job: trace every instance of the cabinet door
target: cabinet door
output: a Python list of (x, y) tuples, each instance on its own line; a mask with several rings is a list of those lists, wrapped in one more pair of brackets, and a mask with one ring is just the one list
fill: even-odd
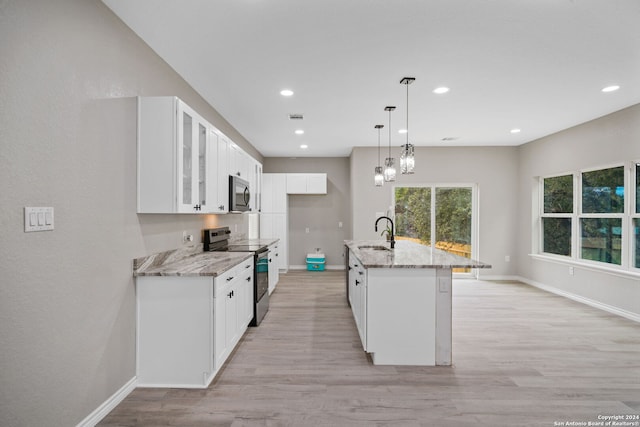
[(179, 100), (178, 105), (178, 206), (178, 212), (185, 213), (197, 213), (202, 212), (202, 203), (206, 203), (206, 196), (207, 142), (207, 122), (183, 102)]
[(286, 175), (286, 188), (288, 194), (305, 194), (307, 191), (307, 181), (306, 174), (298, 173), (290, 173)]
[[(277, 243), (273, 245), (274, 247), (273, 252), (274, 262), (274, 266), (280, 266), (280, 254), (279, 243)], [(273, 287), (275, 290), (275, 288), (279, 281), (279, 268), (274, 268), (273, 271), (273, 277), (274, 283)]]
[(231, 142), (229, 145), (229, 173), (236, 176), (240, 177), (245, 180), (249, 180), (249, 156), (236, 144)]
[(288, 198), (286, 189), (287, 183), (287, 174), (272, 174), (272, 188), (273, 190), (271, 195), (273, 202), (272, 208), (274, 213), (287, 213), (288, 207)]
[(230, 351), (226, 344), (227, 340), (226, 335), (226, 297), (224, 293), (214, 298), (214, 347), (215, 369), (218, 371), (226, 359)]
[(228, 204), (229, 202), (229, 142), (223, 135), (218, 135), (218, 141), (217, 148), (218, 152), (217, 163), (217, 171), (218, 183), (217, 185), (218, 193), (216, 205), (218, 212), (228, 212), (229, 208)]
[(358, 302), (357, 306), (358, 312), (357, 311), (358, 319), (358, 330), (363, 348), (366, 352), (367, 348), (366, 332), (367, 328), (367, 320), (366, 316), (367, 312), (367, 287), (366, 270), (361, 267), (358, 272), (357, 278), (360, 282), (358, 286)]
[(327, 176), (323, 172), (319, 174), (307, 174), (307, 186), (306, 190), (307, 194), (327, 194)]
[[(239, 339), (238, 330), (238, 301), (242, 294), (239, 295), (236, 286), (232, 286), (224, 296), (225, 302), (225, 339), (226, 347), (230, 350), (232, 349), (235, 342)], [(234, 283), (238, 283), (237, 279)]]
[(272, 191), (273, 174), (263, 174), (262, 179), (262, 206), (261, 213), (273, 213), (273, 202)]
[(288, 218), (287, 214), (274, 214), (274, 235), (270, 237), (275, 237), (280, 239), (278, 243), (279, 247), (279, 261), (278, 265), (280, 270), (288, 270), (289, 261), (288, 260)]

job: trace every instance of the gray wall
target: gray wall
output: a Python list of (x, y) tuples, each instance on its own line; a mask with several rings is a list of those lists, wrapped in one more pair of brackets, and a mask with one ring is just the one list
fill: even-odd
[[(131, 259), (180, 246), (183, 229), (198, 236), (202, 227), (216, 223), (239, 224), (239, 232), (247, 232), (247, 217), (241, 216), (136, 215), (136, 95), (178, 95), (258, 159), (260, 155), (164, 62), (98, 0), (0, 1), (0, 215), (0, 426), (76, 425), (135, 375), (135, 298)], [(55, 210), (55, 231), (24, 234), (23, 208), (27, 206), (53, 206)]]
[[(517, 147), (461, 147), (439, 148), (416, 147), (416, 170), (414, 175), (398, 175), (395, 185), (416, 184), (450, 184), (461, 183), (478, 185), (479, 215), (479, 259), (492, 265), (492, 270), (480, 270), (481, 277), (492, 276), (507, 276), (516, 274), (517, 268), (514, 258), (516, 247), (514, 237), (516, 233), (517, 199), (516, 194), (518, 190)], [(351, 182), (353, 198), (352, 213), (353, 235), (354, 239), (383, 239), (373, 230), (377, 212), (385, 212), (391, 207), (393, 185), (386, 184), (382, 187), (375, 187), (373, 183), (373, 172), (377, 162), (377, 148), (358, 148), (353, 149), (351, 160)], [(511, 256), (511, 262), (504, 262), (507, 255)], [(398, 162), (400, 151), (399, 147), (396, 152)]]
[(632, 313), (640, 317), (640, 283), (637, 277), (621, 277), (617, 275), (575, 266), (574, 275), (569, 275), (568, 265), (536, 259), (529, 256), (532, 246), (532, 223), (534, 219), (532, 212), (532, 185), (539, 176), (570, 172), (593, 167), (608, 166), (614, 163), (640, 160), (640, 104), (533, 142), (523, 145), (518, 149), (520, 182), (517, 200), (519, 205), (517, 243), (519, 274), (526, 279), (580, 297)]
[[(294, 266), (304, 266), (307, 253), (313, 253), (318, 246), (325, 253), (327, 265), (333, 267), (344, 267), (343, 253), (344, 239), (351, 239), (350, 202), (350, 183), (349, 158), (265, 158), (263, 168), (265, 173), (293, 173), (298, 172), (321, 173), (327, 173), (327, 195), (288, 195), (289, 219), (289, 265)], [(343, 222), (343, 227), (339, 229), (339, 222)], [(306, 227), (310, 232), (306, 233)]]

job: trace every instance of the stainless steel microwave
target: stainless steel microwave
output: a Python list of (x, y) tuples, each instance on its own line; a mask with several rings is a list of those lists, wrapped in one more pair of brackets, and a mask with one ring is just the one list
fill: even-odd
[(237, 176), (229, 175), (229, 212), (244, 212), (250, 210), (250, 192), (249, 183)]

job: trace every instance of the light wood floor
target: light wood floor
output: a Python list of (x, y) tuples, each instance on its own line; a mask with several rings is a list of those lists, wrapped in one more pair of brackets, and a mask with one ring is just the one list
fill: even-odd
[(559, 426), (561, 422), (596, 422), (599, 415), (640, 414), (640, 325), (636, 323), (522, 284), (454, 280), (453, 349), (453, 367), (374, 367), (361, 348), (350, 310), (345, 302), (344, 272), (291, 272), (283, 276), (271, 299), (271, 309), (259, 328), (250, 328), (214, 382), (205, 390), (157, 389), (136, 389), (102, 421), (101, 426), (453, 426)]

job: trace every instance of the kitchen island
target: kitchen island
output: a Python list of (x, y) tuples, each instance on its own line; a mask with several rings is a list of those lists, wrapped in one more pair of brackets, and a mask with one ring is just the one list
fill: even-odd
[(345, 241), (347, 257), (347, 293), (364, 350), (370, 354), (374, 365), (399, 365), (450, 366), (452, 362), (452, 268), (490, 268), (490, 265), (409, 241), (399, 240), (392, 250), (388, 241)]

